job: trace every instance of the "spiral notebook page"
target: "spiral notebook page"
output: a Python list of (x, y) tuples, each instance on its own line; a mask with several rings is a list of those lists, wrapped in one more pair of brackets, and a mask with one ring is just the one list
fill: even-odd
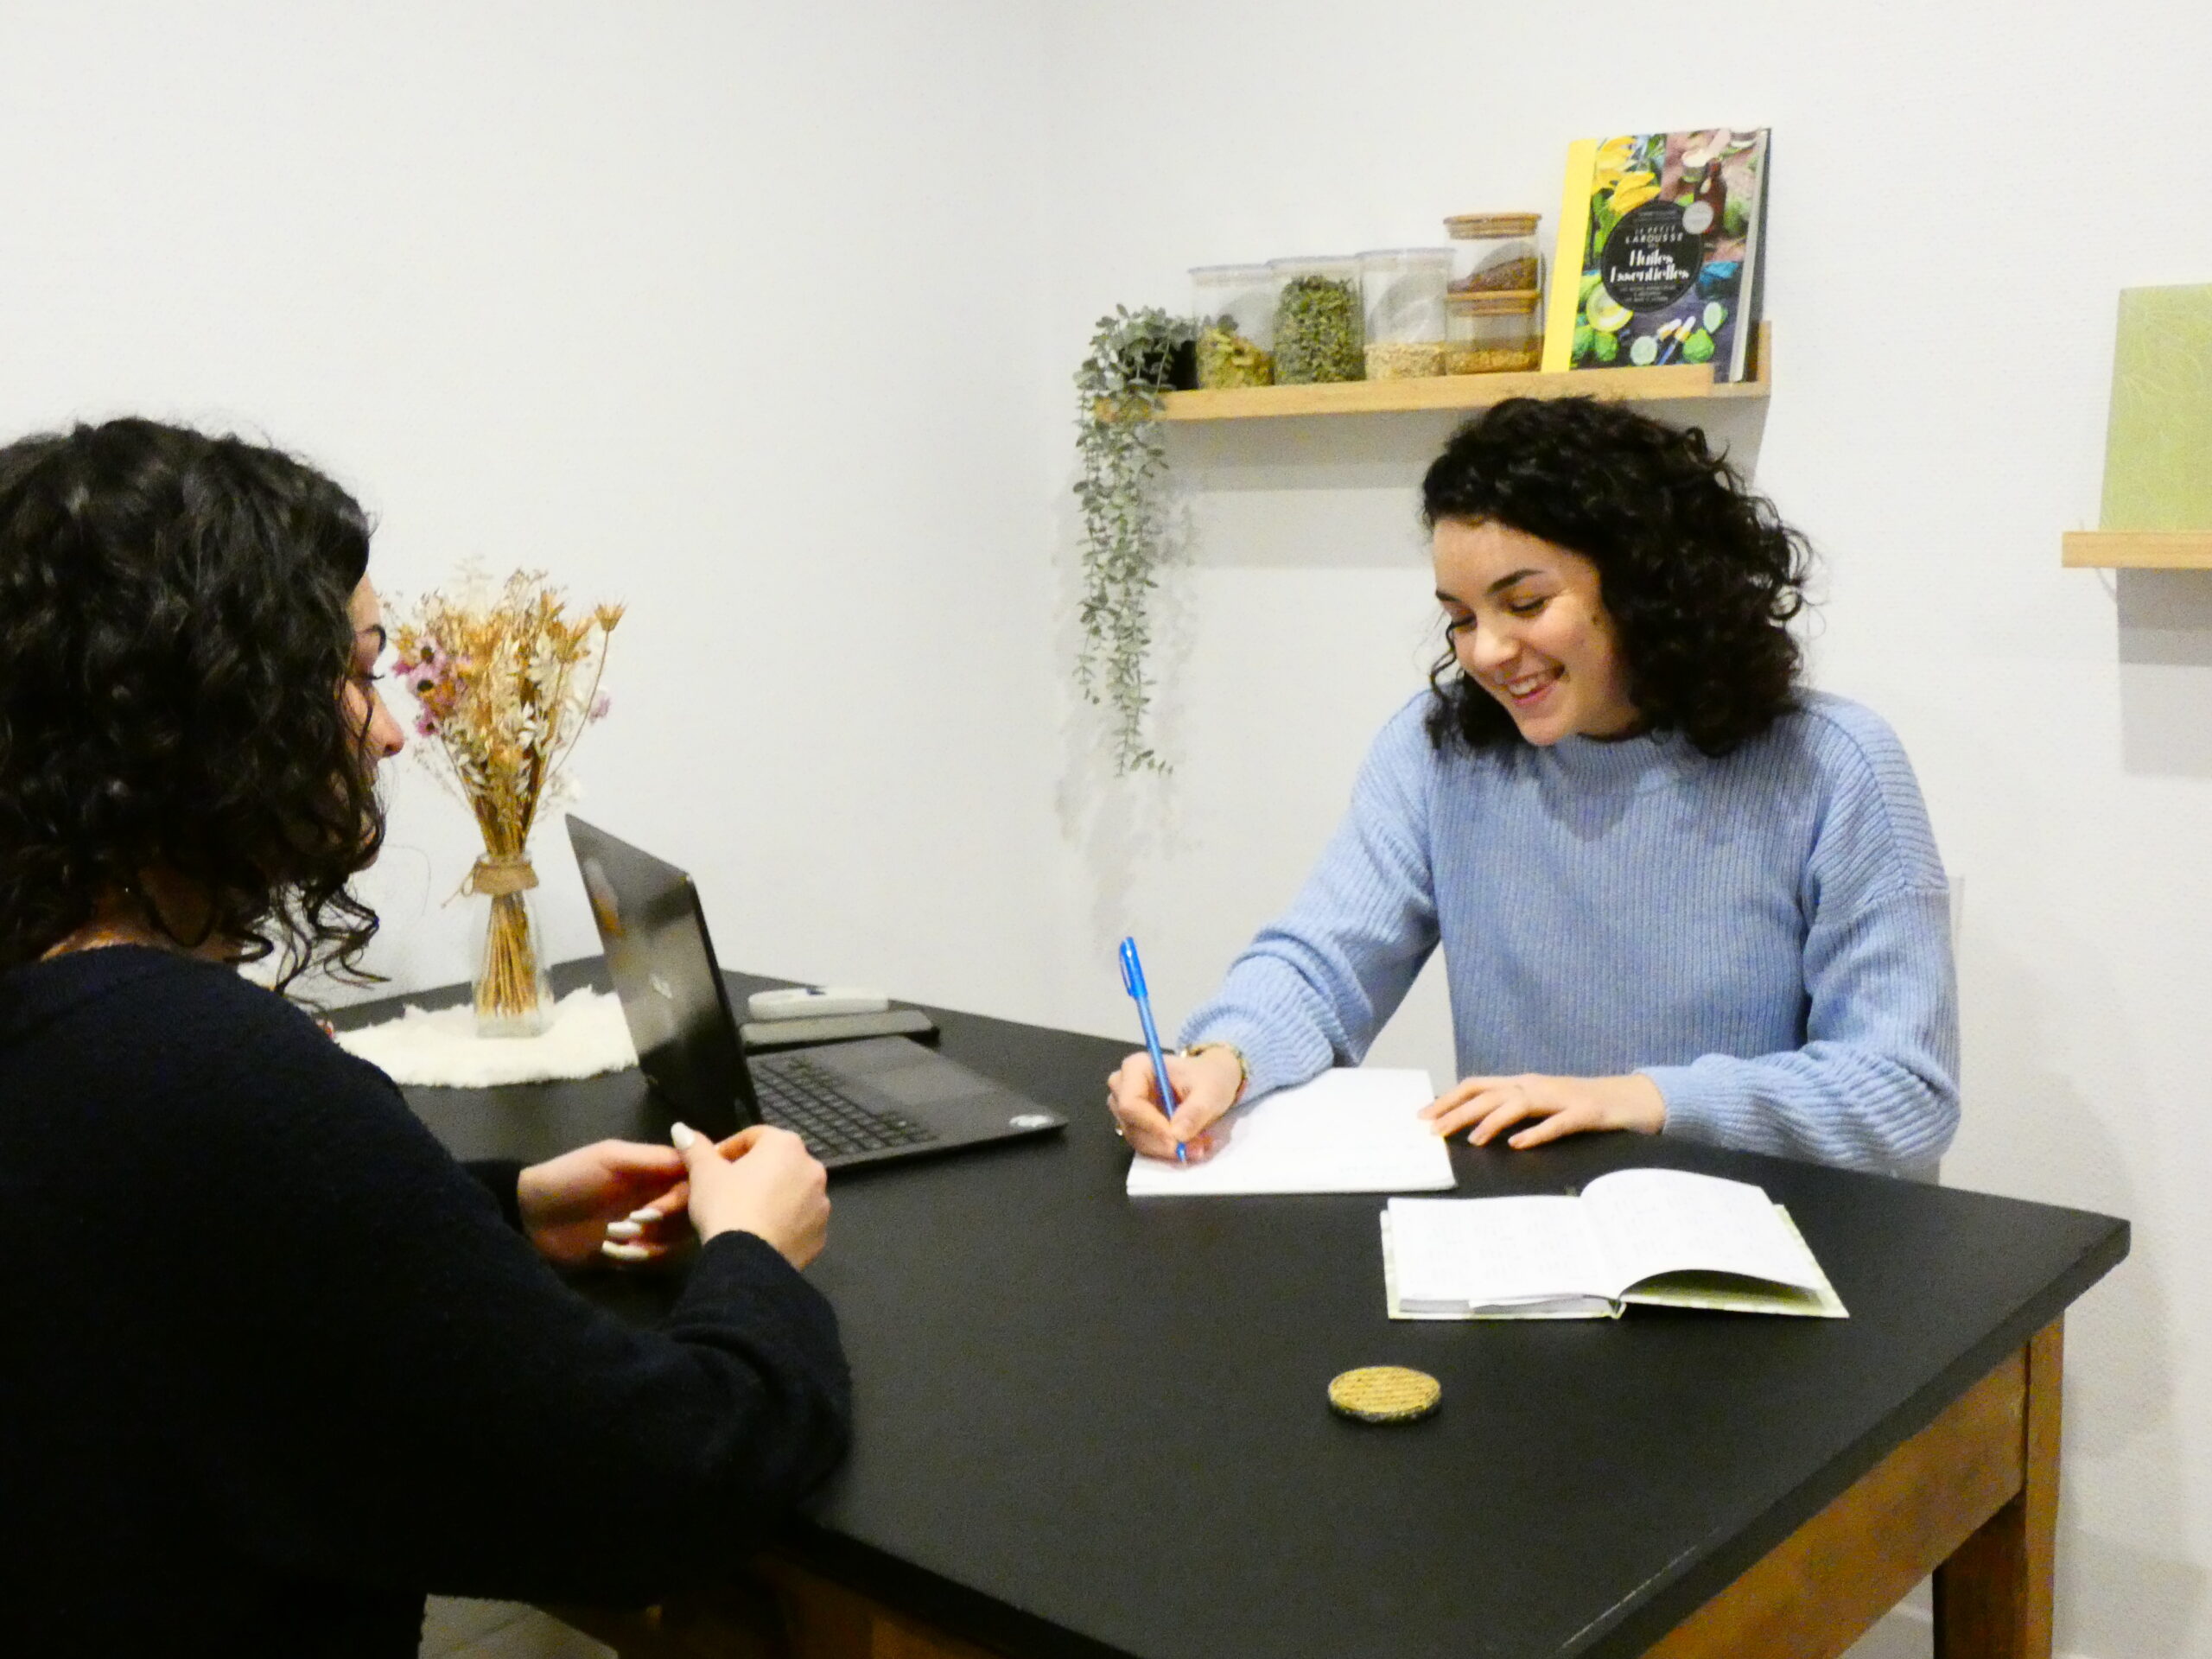
[(1435, 1096), (1426, 1071), (1340, 1068), (1231, 1110), (1214, 1130), (1229, 1140), (1209, 1160), (1188, 1166), (1140, 1156), (1133, 1159), (1125, 1185), (1129, 1196), (1448, 1192), (1456, 1184), (1445, 1144), (1416, 1114)]

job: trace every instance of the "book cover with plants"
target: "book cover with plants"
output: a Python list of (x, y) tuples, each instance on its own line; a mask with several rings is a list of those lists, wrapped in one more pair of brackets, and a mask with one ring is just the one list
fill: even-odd
[(1543, 366), (1548, 371), (1710, 363), (1717, 380), (1734, 382), (1750, 375), (1763, 289), (1761, 260), (1770, 131), (1719, 128), (1618, 137), (1572, 145), (1558, 233)]

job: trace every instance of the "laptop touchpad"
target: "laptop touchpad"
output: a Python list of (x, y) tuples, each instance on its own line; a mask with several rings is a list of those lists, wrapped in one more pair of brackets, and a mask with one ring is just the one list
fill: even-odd
[(924, 1104), (973, 1097), (982, 1091), (975, 1079), (950, 1066), (927, 1063), (868, 1069), (863, 1074), (868, 1083), (904, 1103)]

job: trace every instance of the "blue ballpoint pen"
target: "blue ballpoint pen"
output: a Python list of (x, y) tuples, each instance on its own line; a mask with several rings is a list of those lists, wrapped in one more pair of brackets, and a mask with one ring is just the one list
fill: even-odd
[[(1135, 942), (1133, 937), (1124, 938), (1119, 948), (1120, 963), (1126, 991), (1136, 1003), (1148, 1054), (1153, 1065), (1166, 1115), (1172, 1117), (1179, 1103), (1169, 1080)], [(1177, 1141), (1176, 1156), (1178, 1163), (1187, 1163), (1187, 1154), (1183, 1143)]]

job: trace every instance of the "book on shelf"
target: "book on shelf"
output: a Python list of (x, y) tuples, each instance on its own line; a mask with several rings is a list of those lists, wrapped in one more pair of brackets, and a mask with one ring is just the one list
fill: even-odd
[(2212, 453), (2212, 284), (2121, 289), (2107, 426), (2100, 528), (2109, 531), (2180, 533), (2212, 532), (2212, 469), (2203, 463)]
[(1465, 1199), (1392, 1198), (1381, 1218), (1389, 1316), (1403, 1319), (1617, 1318), (1630, 1305), (1841, 1319), (1848, 1313), (1787, 1213), (1756, 1185), (1676, 1170), (1642, 1168), (1614, 1172), (1589, 1183), (1580, 1194)]
[(1571, 144), (1553, 265), (1542, 368), (1547, 372), (1710, 363), (1716, 382), (1749, 378), (1762, 305), (1770, 130), (1720, 128), (1623, 136)]

